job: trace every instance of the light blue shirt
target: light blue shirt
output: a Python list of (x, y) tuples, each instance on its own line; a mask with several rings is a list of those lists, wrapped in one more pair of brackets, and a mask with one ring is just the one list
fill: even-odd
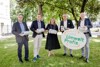
[(25, 30), (24, 24), (22, 23), (20, 23), (21, 32), (23, 33)]
[(38, 21), (38, 29), (42, 28), (41, 27), (41, 21)]

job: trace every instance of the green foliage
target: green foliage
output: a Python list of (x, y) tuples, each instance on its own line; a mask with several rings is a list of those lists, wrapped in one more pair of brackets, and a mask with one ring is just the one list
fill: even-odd
[[(36, 19), (36, 15), (38, 14), (39, 8), (38, 10), (38, 5), (43, 5), (41, 6), (45, 22), (49, 22), (49, 20), (53, 17), (55, 17), (57, 20), (58, 21), (62, 19), (62, 14), (64, 13), (68, 13), (66, 14), (70, 15), (70, 19), (75, 20), (76, 22), (78, 21), (80, 17), (79, 18), (81, 10), (83, 10), (88, 14), (92, 21), (95, 20), (96, 20), (97, 16), (100, 11), (100, 1), (98, 0), (16, 0), (17, 2), (17, 4), (18, 10), (15, 9), (13, 10), (14, 9), (10, 10), (16, 12), (20, 11), (24, 14), (25, 18), (24, 19), (25, 21), (32, 20)], [(83, 2), (86, 1), (85, 7), (82, 8)]]
[(98, 13), (99, 15), (100, 9), (100, 1), (98, 0), (89, 0), (86, 6), (87, 8), (86, 7), (87, 13), (88, 13), (90, 18), (94, 21), (96, 20)]

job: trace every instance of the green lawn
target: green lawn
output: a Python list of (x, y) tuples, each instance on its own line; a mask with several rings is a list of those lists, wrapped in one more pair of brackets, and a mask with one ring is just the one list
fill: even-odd
[[(33, 54), (33, 42), (32, 38), (30, 38), (29, 47), (29, 56), (30, 62), (25, 62), (25, 60), (23, 64), (21, 64), (18, 62), (17, 53), (17, 45), (14, 38), (8, 38), (10, 39), (0, 40), (0, 67), (100, 67), (100, 43), (100, 38), (92, 38), (90, 44), (90, 51), (91, 49), (90, 54), (90, 62), (88, 63), (86, 63), (81, 59), (78, 58), (81, 56), (81, 50), (73, 51), (73, 53), (74, 57), (72, 58), (69, 56), (65, 56), (67, 57), (62, 56), (63, 52), (63, 46), (61, 43), (62, 48), (53, 52), (55, 52), (55, 55), (50, 57), (47, 56), (47, 51), (43, 48), (45, 48), (45, 40), (44, 38), (42, 44), (41, 48), (40, 53), (41, 58), (36, 61), (38, 62), (32, 62)], [(24, 48), (23, 50), (23, 59), (24, 57)], [(97, 42), (95, 41), (99, 41), (99, 42)]]

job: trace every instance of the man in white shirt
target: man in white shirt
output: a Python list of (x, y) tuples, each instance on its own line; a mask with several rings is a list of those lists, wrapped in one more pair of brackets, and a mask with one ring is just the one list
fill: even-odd
[(33, 36), (32, 36), (34, 39), (34, 56), (33, 60), (35, 63), (37, 59), (40, 58), (39, 52), (40, 50), (42, 39), (44, 36), (45, 25), (43, 21), (42, 20), (42, 16), (41, 15), (37, 15), (37, 20), (33, 21), (31, 27), (30, 28), (33, 33)]
[(82, 32), (85, 34), (87, 42), (86, 41), (86, 45), (82, 48), (82, 57), (81, 55), (80, 59), (85, 57), (85, 62), (89, 62), (89, 43), (91, 35), (90, 27), (91, 29), (92, 27), (92, 25), (90, 20), (88, 19), (90, 18), (85, 18), (85, 16), (86, 16), (84, 12), (83, 11), (80, 15), (81, 19), (78, 24), (78, 28), (81, 28)]

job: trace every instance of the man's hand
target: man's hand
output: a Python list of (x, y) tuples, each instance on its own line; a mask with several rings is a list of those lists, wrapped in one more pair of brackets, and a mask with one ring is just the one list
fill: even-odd
[(88, 27), (84, 26), (83, 26), (84, 29)]
[(24, 36), (24, 33), (21, 33), (18, 35), (23, 36)]
[(64, 31), (64, 26), (61, 26), (61, 31)]
[(65, 29), (68, 30), (69, 30), (69, 28)]
[(38, 29), (34, 31), (37, 33), (41, 33), (45, 31), (42, 27), (41, 29)]

